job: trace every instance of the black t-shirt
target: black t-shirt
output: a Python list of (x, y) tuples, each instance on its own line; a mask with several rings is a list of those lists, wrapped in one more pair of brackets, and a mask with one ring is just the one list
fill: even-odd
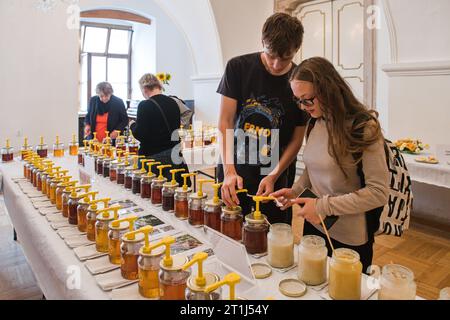
[[(242, 162), (245, 158), (245, 164), (260, 166), (267, 163), (267, 157), (270, 157), (273, 144), (279, 141), (279, 158), (291, 139), (296, 126), (306, 126), (307, 115), (297, 107), (293, 99), (293, 94), (288, 80), (292, 69), (287, 74), (280, 76), (271, 75), (266, 69), (261, 59), (261, 53), (252, 53), (231, 59), (226, 66), (225, 72), (218, 88), (217, 92), (225, 96), (237, 100), (237, 110), (235, 128), (235, 161)], [(246, 143), (239, 143), (237, 138), (236, 129), (242, 129), (241, 133), (245, 131)], [(249, 158), (255, 150), (258, 156), (255, 163), (255, 157)], [(255, 139), (256, 143), (250, 143), (249, 139)], [(278, 133), (274, 129), (278, 129), (279, 140), (276, 138)], [(261, 140), (261, 137), (265, 137), (267, 141)]]

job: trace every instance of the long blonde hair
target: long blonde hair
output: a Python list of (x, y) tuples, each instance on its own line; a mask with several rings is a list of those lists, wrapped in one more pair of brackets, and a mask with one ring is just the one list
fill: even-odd
[(329, 154), (335, 159), (345, 176), (346, 176), (342, 160), (348, 153), (356, 155), (355, 164), (360, 161), (364, 150), (382, 138), (381, 128), (377, 117), (377, 113), (373, 110), (369, 110), (356, 98), (351, 89), (332, 64), (326, 59), (319, 57), (316, 57), (305, 60), (293, 70), (290, 80), (299, 80), (313, 83), (316, 97), (320, 102), (323, 115), (326, 120), (326, 127), (329, 135), (328, 150)]

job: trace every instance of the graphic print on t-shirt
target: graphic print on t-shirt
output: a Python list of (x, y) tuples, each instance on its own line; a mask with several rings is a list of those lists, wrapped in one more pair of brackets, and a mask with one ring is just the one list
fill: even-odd
[[(236, 123), (235, 128), (236, 151), (235, 152), (238, 165), (239, 164), (269, 165), (274, 160), (278, 161), (279, 155), (277, 151), (279, 147), (279, 130), (282, 125), (282, 120), (285, 113), (282, 104), (278, 98), (267, 98), (265, 95), (260, 97), (247, 99), (243, 104)], [(272, 156), (277, 158), (273, 160)]]

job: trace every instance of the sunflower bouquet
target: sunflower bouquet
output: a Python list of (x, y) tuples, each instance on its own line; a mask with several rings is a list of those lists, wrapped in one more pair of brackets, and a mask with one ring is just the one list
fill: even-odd
[(171, 75), (168, 73), (157, 73), (156, 76), (160, 82), (166, 85), (169, 85), (169, 81), (171, 80)]
[(428, 144), (423, 144), (420, 140), (416, 140), (408, 138), (409, 139), (402, 139), (395, 141), (395, 146), (402, 152), (413, 154), (418, 154), (425, 149), (426, 149), (430, 148)]

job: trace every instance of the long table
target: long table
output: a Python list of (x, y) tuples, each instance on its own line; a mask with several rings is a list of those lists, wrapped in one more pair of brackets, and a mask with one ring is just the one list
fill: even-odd
[[(94, 277), (86, 268), (83, 262), (79, 261), (73, 252), (50, 226), (45, 217), (40, 214), (32, 205), (28, 198), (13, 180), (23, 176), (23, 164), (16, 158), (13, 162), (0, 164), (0, 175), (3, 180), (3, 189), (5, 202), (14, 227), (18, 235), (18, 240), (22, 246), (25, 255), (35, 275), (39, 285), (47, 299), (112, 299), (111, 292), (105, 292), (97, 284)], [(176, 219), (174, 215), (163, 211), (159, 207), (155, 207), (147, 200), (142, 199), (128, 191), (124, 191), (123, 187), (111, 182), (107, 179), (97, 176), (92, 189), (100, 191), (99, 197), (107, 196), (116, 199), (128, 198), (145, 210), (166, 221), (178, 230), (191, 233), (202, 242), (207, 243), (208, 241), (202, 234), (201, 229), (191, 227), (187, 222)], [(259, 280), (252, 280), (251, 286), (245, 286), (245, 292), (237, 285), (237, 295), (251, 299), (264, 299), (270, 297), (276, 299), (290, 299), (280, 293), (278, 287), (280, 280), (288, 278), (296, 278), (297, 268), (284, 273), (274, 270), (271, 277)], [(58, 165), (69, 170), (74, 179), (79, 176), (80, 170), (74, 157), (51, 159)], [(307, 293), (299, 299), (310, 299), (314, 300), (327, 299), (323, 291), (308, 288)], [(368, 281), (369, 277), (363, 274), (363, 297), (372, 299), (376, 298), (376, 294), (372, 295), (373, 291), (369, 286), (374, 281)], [(67, 284), (73, 274), (73, 270), (79, 270), (81, 278), (81, 288), (71, 289)], [(265, 258), (256, 258), (249, 256), (249, 262), (265, 262)]]

